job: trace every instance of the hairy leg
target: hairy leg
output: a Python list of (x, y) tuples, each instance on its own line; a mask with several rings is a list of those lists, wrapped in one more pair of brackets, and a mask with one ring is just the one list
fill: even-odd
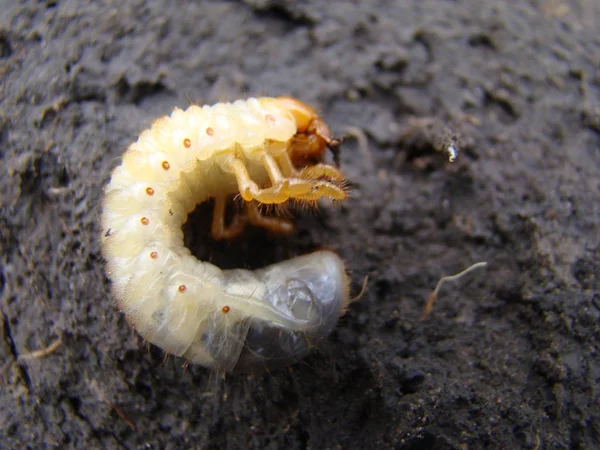
[[(301, 178), (302, 172), (298, 176), (290, 161), (289, 165), (283, 157), (278, 164), (277, 158), (266, 152), (263, 156), (263, 162), (273, 186), (261, 189), (255, 182), (250, 179), (248, 172), (242, 160), (232, 157), (224, 161), (224, 168), (235, 175), (242, 198), (247, 201), (255, 200), (265, 204), (276, 204), (285, 202), (291, 198), (310, 201), (319, 199), (324, 196), (337, 200), (345, 199), (347, 195), (343, 188), (325, 180)], [(312, 176), (321, 176), (341, 180), (342, 176), (336, 169), (325, 165), (320, 164), (306, 172)]]
[(247, 206), (247, 211), (249, 222), (255, 226), (261, 227), (271, 232), (278, 234), (288, 234), (294, 231), (294, 226), (292, 222), (286, 219), (277, 217), (271, 217), (262, 215), (257, 206), (256, 203), (249, 203)]
[(228, 239), (232, 239), (240, 235), (244, 230), (248, 221), (248, 216), (244, 214), (235, 214), (229, 227), (225, 225), (226, 205), (227, 200), (225, 196), (215, 197), (215, 202), (213, 212), (211, 231), (213, 238), (217, 240)]

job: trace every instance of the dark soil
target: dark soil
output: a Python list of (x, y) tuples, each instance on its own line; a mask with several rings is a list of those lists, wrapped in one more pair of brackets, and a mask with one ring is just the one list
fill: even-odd
[[(600, 447), (599, 384), (600, 274), (600, 5), (594, 0), (487, 0), (339, 1), (247, 0), (242, 2), (76, 1), (2, 1), (0, 22), (0, 259), (0, 448), (90, 448), (421, 449), (588, 449)], [(299, 213), (297, 235), (278, 240), (252, 230), (242, 240), (216, 245), (207, 237), (200, 212), (185, 230), (197, 252), (226, 267), (257, 266), (325, 246), (339, 252), (347, 262), (355, 294), (368, 274), (368, 291), (348, 311), (331, 337), (304, 361), (279, 372), (224, 379), (146, 345), (114, 308), (100, 255), (98, 215), (102, 189), (125, 148), (156, 117), (193, 102), (213, 102), (255, 95), (292, 95), (318, 107), (337, 135), (350, 126), (362, 128), (369, 138), (369, 158), (348, 138), (342, 151), (341, 166), (352, 187), (352, 197), (337, 208), (322, 208), (319, 213)], [(425, 300), (441, 276), (458, 272), (477, 261), (488, 261), (488, 268), (444, 287), (430, 317), (419, 320)], [(433, 149), (441, 139), (456, 133), (461, 152), (455, 164)], [(60, 337), (62, 343), (46, 356), (30, 352), (47, 347)]]

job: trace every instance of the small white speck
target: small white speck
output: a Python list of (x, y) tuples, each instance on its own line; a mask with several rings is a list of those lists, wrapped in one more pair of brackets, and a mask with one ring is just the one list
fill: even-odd
[(458, 153), (456, 149), (453, 145), (449, 145), (446, 150), (449, 156), (449, 162), (451, 162), (451, 163), (455, 161), (457, 157), (457, 153)]

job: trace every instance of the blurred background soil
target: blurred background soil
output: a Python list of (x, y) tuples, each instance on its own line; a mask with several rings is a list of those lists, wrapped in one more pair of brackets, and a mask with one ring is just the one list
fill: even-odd
[[(384, 448), (407, 449), (588, 449), (600, 447), (599, 395), (600, 239), (600, 5), (593, 0), (509, 0), (318, 1), (266, 0), (185, 2), (137, 1), (3, 1), (0, 20), (0, 448), (178, 448), (333, 449)], [(176, 106), (284, 93), (315, 105), (338, 135), (355, 126), (368, 136), (368, 154), (362, 152), (354, 139), (346, 140), (340, 164), (351, 185), (351, 198), (338, 206), (298, 214), (298, 233), (287, 239), (276, 239), (252, 229), (240, 240), (216, 245), (207, 235), (210, 207), (199, 207), (186, 226), (186, 241), (196, 254), (225, 267), (256, 267), (325, 246), (338, 252), (347, 262), (355, 294), (368, 274), (366, 295), (353, 304), (332, 335), (305, 360), (277, 373), (221, 378), (204, 369), (164, 355), (135, 334), (113, 307), (99, 249), (99, 206), (103, 187), (124, 150), (151, 121)], [(425, 300), (441, 276), (458, 272), (477, 261), (488, 261), (488, 267), (460, 281), (445, 285), (430, 317), (419, 321)], [(457, 135), (460, 157), (451, 165), (434, 147)]]

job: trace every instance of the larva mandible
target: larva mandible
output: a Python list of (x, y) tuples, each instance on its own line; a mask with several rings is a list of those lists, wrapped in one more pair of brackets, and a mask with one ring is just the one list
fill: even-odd
[[(275, 204), (293, 200), (314, 202), (323, 196), (338, 200), (346, 198), (342, 174), (334, 167), (321, 162), (327, 148), (334, 149), (340, 144), (331, 137), (328, 127), (312, 108), (292, 97), (254, 98), (209, 106), (192, 106), (184, 111), (176, 108), (172, 114), (158, 119), (127, 150), (105, 190), (101, 220), (101, 248), (117, 305), (132, 326), (147, 340), (168, 352), (221, 372), (244, 371), (285, 366), (304, 356), (313, 345), (331, 332), (348, 304), (348, 281), (342, 260), (333, 252), (321, 251), (298, 257), (254, 271), (238, 269), (224, 270), (194, 257), (184, 245), (182, 226), (196, 205), (212, 197), (215, 203), (211, 232), (216, 239), (229, 238), (240, 233), (247, 222), (285, 233), (293, 228), (289, 220), (261, 215), (255, 203)], [(234, 193), (245, 199), (246, 213), (227, 228), (224, 224), (226, 201)]]

